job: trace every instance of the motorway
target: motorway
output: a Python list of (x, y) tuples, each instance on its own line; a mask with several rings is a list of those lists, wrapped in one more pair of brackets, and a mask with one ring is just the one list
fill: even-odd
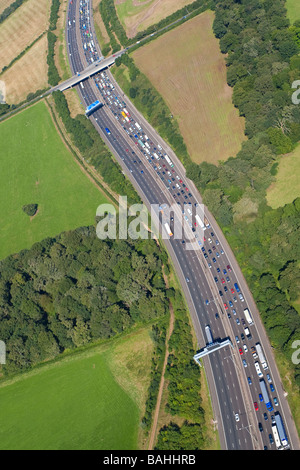
[[(207, 225), (204, 232), (195, 221), (195, 213), (202, 201), (193, 183), (186, 178), (183, 166), (168, 146), (133, 106), (113, 78), (110, 72), (106, 70), (86, 80), (76, 87), (83, 103), (87, 106), (98, 99), (105, 105), (90, 116), (91, 121), (118, 160), (124, 172), (132, 182), (149, 211), (156, 206), (153, 217), (165, 239), (166, 234), (161, 227), (168, 221), (173, 233), (177, 234), (178, 227), (184, 226), (184, 233), (179, 237), (172, 236), (164, 241), (183, 289), (193, 323), (200, 348), (206, 345), (205, 325), (210, 325), (213, 338), (231, 338), (232, 345), (215, 352), (203, 359), (214, 411), (214, 415), (222, 448), (231, 450), (276, 449), (272, 436), (272, 415), (278, 411), (281, 415), (285, 424), (291, 448), (298, 448), (298, 439), (272, 352), (253, 299), (231, 249), (211, 214), (206, 209)], [(67, 42), (70, 63), (74, 75), (81, 72), (101, 57), (93, 26), (90, 1), (73, 0), (69, 4), (66, 23)], [(257, 342), (262, 345), (269, 368), (262, 371), (273, 405), (275, 396), (278, 404), (271, 413), (259, 398), (260, 390), (259, 381), (251, 351)], [(255, 323), (250, 326), (245, 322), (244, 310), (248, 307)], [(233, 285), (237, 282), (244, 297), (242, 301)], [(245, 334), (245, 325), (251, 330), (251, 340)], [(166, 211), (166, 206), (171, 207), (171, 222)], [(267, 374), (275, 388), (273, 393), (270, 388)], [(126, 108), (126, 119), (121, 113)], [(166, 156), (170, 157), (172, 164), (168, 163)], [(192, 244), (195, 250), (186, 249)], [(253, 403), (257, 403), (257, 411)], [(259, 422), (263, 430), (259, 430)]]

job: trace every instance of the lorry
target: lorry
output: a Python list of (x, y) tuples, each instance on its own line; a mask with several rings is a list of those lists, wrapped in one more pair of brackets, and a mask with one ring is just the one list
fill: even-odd
[(208, 344), (209, 344), (213, 343), (213, 339), (210, 327), (211, 326), (207, 325), (205, 327), (206, 337), (207, 335)]
[(174, 166), (171, 160), (167, 154), (164, 155), (164, 156), (168, 164), (172, 167)]
[(252, 326), (253, 322), (250, 312), (248, 308), (246, 308), (245, 310), (244, 308), (244, 313), (247, 321), (250, 326), (251, 324)]
[(258, 382), (260, 382), (260, 386), (263, 398), (264, 401), (267, 408), (269, 412), (273, 411), (273, 407), (270, 399), (268, 393), (266, 385), (264, 379), (262, 379)]
[(256, 349), (259, 359), (264, 370), (267, 370), (268, 368), (268, 366), (264, 355), (261, 347), (260, 343), (256, 343)]
[(256, 371), (259, 377), (263, 377), (263, 375), (261, 371), (260, 366), (257, 360), (255, 363), (255, 365)]
[(206, 230), (206, 228), (203, 222), (198, 214), (195, 216), (195, 218), (197, 222), (203, 230)]
[(252, 337), (252, 335), (251, 335), (248, 327), (245, 327), (244, 330), (246, 335), (248, 339), (251, 339)]
[(275, 444), (277, 449), (279, 449), (283, 446), (281, 446), (281, 442), (279, 436), (277, 427), (275, 422), (273, 423), (272, 424), (272, 432), (274, 439)]
[(280, 440), (283, 446), (286, 447), (288, 444), (288, 440), (283, 423), (281, 416), (278, 411), (275, 414), (275, 421), (277, 428)]
[(145, 146), (143, 142), (139, 139), (138, 142), (143, 149)]
[(204, 222), (207, 228), (210, 228), (210, 224), (207, 218), (205, 216), (204, 218)]
[(173, 234), (171, 230), (169, 225), (167, 224), (169, 223), (165, 223), (164, 225), (165, 229), (170, 237), (174, 235)]
[(135, 125), (137, 129), (141, 130), (141, 126), (136, 122), (135, 121)]

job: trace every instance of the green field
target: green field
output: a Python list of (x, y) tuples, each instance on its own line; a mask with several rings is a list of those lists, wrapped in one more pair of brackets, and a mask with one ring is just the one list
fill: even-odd
[(291, 23), (293, 24), (296, 20), (300, 20), (300, 4), (299, 0), (286, 0), (287, 15), (290, 20)]
[(300, 196), (300, 185), (299, 181), (300, 167), (300, 146), (299, 144), (292, 153), (280, 157), (277, 175), (276, 176), (276, 182), (269, 187), (267, 191), (267, 203), (274, 209), (285, 205), (285, 204), (293, 202), (294, 199)]
[[(97, 206), (106, 201), (105, 197), (92, 183), (82, 171), (61, 139), (54, 125), (49, 112), (44, 101), (39, 103), (21, 112), (0, 124), (0, 159), (1, 163), (0, 184), (0, 207), (1, 217), (0, 240), (0, 259), (20, 250), (31, 246), (34, 242), (39, 241), (48, 236), (54, 236), (62, 231), (67, 230), (94, 223)], [(23, 205), (38, 203), (38, 212), (32, 219), (22, 211)]]
[[(0, 384), (0, 412), (1, 418), (0, 441), (0, 450), (17, 449), (50, 449), (123, 450), (138, 449), (138, 434), (141, 415), (140, 402), (145, 400), (147, 389), (149, 385), (149, 373), (152, 354), (152, 343), (148, 330), (144, 329), (137, 333), (119, 339), (115, 339), (105, 344), (41, 366), (25, 374), (20, 375), (7, 382)], [(122, 383), (118, 383), (119, 377)]]

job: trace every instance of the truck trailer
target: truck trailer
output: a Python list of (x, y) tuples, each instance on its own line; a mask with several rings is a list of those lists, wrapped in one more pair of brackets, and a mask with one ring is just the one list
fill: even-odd
[(260, 386), (263, 398), (264, 401), (267, 408), (269, 412), (273, 411), (273, 407), (270, 399), (268, 393), (266, 385), (264, 379), (261, 379), (260, 382)]
[(264, 370), (267, 370), (268, 368), (268, 366), (264, 355), (261, 347), (260, 343), (256, 343), (256, 349), (259, 359)]

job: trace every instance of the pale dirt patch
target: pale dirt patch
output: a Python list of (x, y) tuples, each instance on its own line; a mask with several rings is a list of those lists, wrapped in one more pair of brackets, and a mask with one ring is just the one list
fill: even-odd
[(0, 71), (22, 52), (48, 28), (49, 10), (50, 0), (28, 0), (1, 24), (0, 29)]
[(1, 76), (1, 80), (5, 82), (6, 90), (6, 102), (9, 104), (16, 104), (25, 99), (29, 93), (34, 92), (40, 89), (45, 89), (48, 85), (48, 78), (47, 53), (48, 43), (46, 33), (29, 51)]
[(220, 51), (218, 41), (213, 34), (212, 27), (214, 16), (213, 12), (209, 11), (199, 15), (134, 52), (133, 57), (141, 71), (147, 76), (166, 102), (171, 112), (177, 120), (180, 130), (192, 159), (197, 163), (204, 161), (216, 164), (221, 160), (225, 161), (231, 156), (235, 156), (240, 149), (242, 141), (245, 140), (244, 131), (244, 119), (239, 117), (238, 112), (232, 104), (232, 89), (227, 85), (225, 60)]

